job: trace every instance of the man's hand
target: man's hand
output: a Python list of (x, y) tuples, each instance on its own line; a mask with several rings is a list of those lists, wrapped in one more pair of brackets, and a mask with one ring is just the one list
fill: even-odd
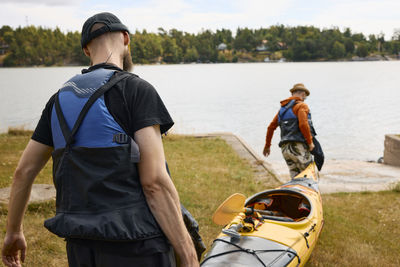
[[(3, 246), (2, 251), (2, 260), (5, 265), (9, 267), (21, 267), (21, 261), (24, 262), (25, 258), (25, 254), (27, 245), (25, 239), (25, 238), (22, 232), (13, 233), (9, 233), (7, 232), (5, 237)], [(19, 253), (20, 251), (20, 255), (18, 255)]]
[(315, 147), (313, 143), (312, 143), (308, 145), (309, 147), (309, 151), (312, 151)]
[(264, 147), (263, 151), (263, 155), (266, 157), (268, 157), (270, 153), (270, 147)]
[[(33, 140), (30, 140), (22, 155), (14, 175), (11, 189), (7, 220), (7, 230), (2, 251), (2, 260), (5, 265), (9, 267), (21, 267), (21, 261), (24, 262), (26, 249), (27, 245), (22, 230), (22, 222), (24, 213), (26, 209), (29, 198), (32, 185), (36, 176), (47, 162), (53, 149), (49, 146), (40, 143)], [(18, 254), (20, 251), (20, 258)]]
[(140, 161), (138, 165), (140, 177), (140, 179), (147, 202), (152, 213), (157, 221), (179, 257), (181, 262), (180, 266), (185, 267), (198, 267), (199, 265), (196, 252), (192, 241), (183, 221), (178, 193), (173, 183), (166, 170), (164, 152), (161, 137), (159, 125), (155, 125), (143, 128), (135, 132), (135, 140), (139, 146), (140, 154)]

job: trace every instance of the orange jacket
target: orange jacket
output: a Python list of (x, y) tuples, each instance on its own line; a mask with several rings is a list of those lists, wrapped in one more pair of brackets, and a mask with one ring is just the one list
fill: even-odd
[[(312, 142), (312, 136), (310, 131), (310, 127), (308, 123), (308, 118), (309, 108), (307, 104), (302, 101), (299, 97), (293, 97), (293, 96), (280, 102), (282, 107), (283, 106), (287, 105), (292, 99), (296, 100), (296, 104), (293, 108), (293, 112), (297, 117), (299, 122), (299, 126), (300, 130), (308, 144), (310, 145)], [(278, 123), (278, 112), (273, 119), (268, 128), (266, 136), (266, 142), (265, 147), (269, 147), (271, 146), (271, 142), (275, 129), (279, 126)]]

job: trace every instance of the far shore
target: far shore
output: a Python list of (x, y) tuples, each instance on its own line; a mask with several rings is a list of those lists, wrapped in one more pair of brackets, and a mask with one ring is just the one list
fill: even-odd
[[(242, 63), (240, 64), (247, 63), (245, 64), (254, 63), (311, 63), (334, 62), (363, 62), (386, 61), (400, 61), (400, 56), (392, 55), (378, 56), (374, 56), (369, 56), (364, 58), (360, 57), (346, 58), (336, 60), (324, 59), (305, 61), (292, 61), (280, 60), (258, 61), (248, 61), (240, 60), (237, 62), (189, 62), (171, 63), (159, 62), (146, 64), (134, 63), (134, 66), (141, 66), (164, 65), (181, 65), (204, 64), (231, 64)], [(55, 65), (48, 66), (44, 65), (24, 66), (18, 66), (4, 67), (0, 61), (0, 69), (3, 68), (39, 68), (70, 67), (82, 67), (82, 65), (77, 64)]]

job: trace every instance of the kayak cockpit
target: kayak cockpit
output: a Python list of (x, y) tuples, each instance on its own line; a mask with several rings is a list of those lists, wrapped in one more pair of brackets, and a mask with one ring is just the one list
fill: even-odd
[(287, 189), (279, 189), (275, 190), (270, 190), (258, 193), (254, 195), (247, 199), (245, 203), (245, 207), (252, 208), (256, 211), (262, 215), (263, 219), (273, 220), (287, 222), (298, 222), (303, 220), (309, 216), (312, 210), (312, 205), (308, 198), (304, 195), (296, 191)]

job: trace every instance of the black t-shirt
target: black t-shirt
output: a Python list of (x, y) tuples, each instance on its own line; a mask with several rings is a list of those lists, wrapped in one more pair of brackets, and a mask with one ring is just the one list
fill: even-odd
[[(132, 76), (125, 79), (113, 86), (110, 90), (105, 93), (104, 97), (106, 105), (111, 114), (124, 131), (133, 138), (135, 132), (145, 127), (153, 125), (160, 125), (160, 130), (162, 134), (172, 127), (174, 123), (161, 99), (153, 86), (133, 73)], [(31, 138), (36, 141), (49, 146), (53, 146), (51, 126), (51, 116), (56, 94), (54, 94), (50, 99), (43, 110), (42, 115)], [(155, 253), (154, 251), (164, 251), (166, 246), (170, 246), (164, 236), (145, 240), (145, 246), (141, 243), (132, 243), (132, 246), (136, 246), (140, 254)], [(112, 65), (100, 64), (83, 71), (83, 73), (100, 68), (113, 69), (118, 71), (113, 75), (122, 75), (122, 70)]]
[[(161, 134), (165, 133), (174, 123), (161, 99), (153, 86), (133, 73), (132, 75), (113, 86), (110, 90), (105, 93), (104, 97), (106, 105), (111, 114), (124, 131), (133, 138), (134, 133), (139, 130), (148, 126), (156, 125), (160, 125)], [(49, 146), (53, 146), (53, 142), (51, 128), (51, 116), (56, 94), (54, 94), (47, 103), (35, 130), (32, 136), (33, 140)], [(121, 75), (123, 71), (114, 65), (104, 64), (100, 64), (91, 67), (87, 70), (81, 71), (84, 73), (100, 68), (112, 69), (118, 71), (113, 75)]]

